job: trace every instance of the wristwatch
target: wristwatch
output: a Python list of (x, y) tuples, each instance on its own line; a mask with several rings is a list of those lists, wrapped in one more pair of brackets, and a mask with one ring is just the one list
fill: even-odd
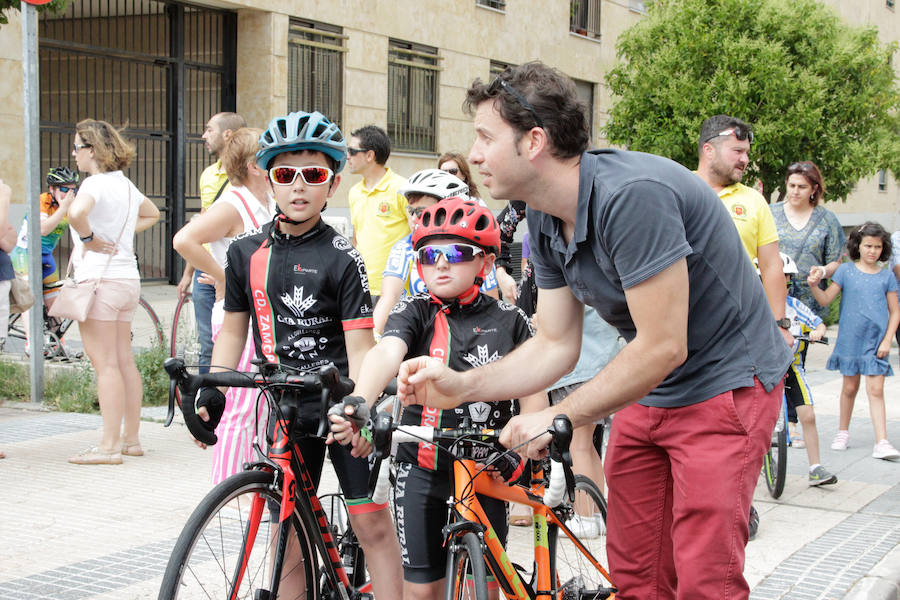
[(94, 238), (94, 234), (92, 231), (89, 235), (82, 237), (80, 237), (80, 239), (83, 243), (87, 243), (92, 241)]
[(791, 321), (789, 318), (785, 317), (786, 318), (776, 319), (776, 324), (781, 328), (787, 330), (789, 330), (791, 326)]

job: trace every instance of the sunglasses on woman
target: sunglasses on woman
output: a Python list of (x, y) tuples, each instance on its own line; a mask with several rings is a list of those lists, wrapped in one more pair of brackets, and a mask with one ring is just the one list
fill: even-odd
[(455, 264), (469, 262), (473, 261), (478, 254), (484, 254), (484, 249), (468, 244), (448, 244), (444, 245), (426, 245), (419, 249), (417, 253), (418, 259), (421, 264), (429, 266), (436, 264), (442, 255), (450, 264)]
[(269, 177), (273, 184), (280, 185), (292, 185), (296, 180), (298, 174), (307, 185), (316, 186), (326, 184), (333, 176), (333, 171), (327, 167), (313, 166), (298, 167), (290, 166), (280, 166), (269, 169)]

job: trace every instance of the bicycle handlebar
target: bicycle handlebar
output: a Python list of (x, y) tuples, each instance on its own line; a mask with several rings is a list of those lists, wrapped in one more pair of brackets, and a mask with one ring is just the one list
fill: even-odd
[[(492, 443), (497, 443), (500, 434), (498, 430), (467, 427), (452, 429), (441, 429), (429, 426), (414, 426), (394, 425), (392, 416), (380, 411), (374, 418), (373, 439), (375, 462), (371, 473), (369, 489), (373, 490), (370, 495), (374, 503), (379, 504), (386, 502), (390, 486), (389, 477), (389, 470), (383, 459), (395, 455), (400, 443), (425, 441), (429, 443), (452, 442), (464, 439), (469, 439)], [(555, 417), (552, 425), (547, 431), (552, 437), (550, 448), (550, 481), (545, 490), (543, 500), (545, 505), (552, 508), (558, 506), (563, 500), (566, 492), (573, 501), (574, 476), (571, 470), (572, 461), (569, 449), (572, 437), (572, 426), (569, 418), (562, 414)]]
[(202, 387), (237, 387), (246, 388), (289, 387), (308, 393), (321, 392), (321, 406), (318, 436), (323, 436), (327, 427), (326, 415), (329, 405), (339, 401), (353, 390), (354, 384), (350, 379), (341, 376), (333, 365), (328, 365), (317, 370), (303, 373), (288, 373), (276, 370), (279, 366), (264, 362), (259, 372), (225, 371), (195, 375), (188, 373), (183, 360), (178, 358), (167, 358), (163, 365), (170, 379), (168, 410), (165, 426), (169, 426), (174, 418), (175, 392), (176, 386), (181, 392), (182, 398), (181, 407), (185, 422), (192, 435), (199, 441), (212, 446), (217, 442), (217, 435), (205, 428), (201, 419), (196, 413), (195, 396)]
[(824, 336), (818, 340), (811, 340), (808, 335), (798, 335), (793, 338), (798, 341), (805, 341), (814, 343), (829, 344), (829, 340), (827, 336)]

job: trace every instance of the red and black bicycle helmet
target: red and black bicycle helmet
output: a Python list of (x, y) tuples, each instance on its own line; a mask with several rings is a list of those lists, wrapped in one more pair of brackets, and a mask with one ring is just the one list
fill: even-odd
[(497, 221), (489, 209), (475, 201), (458, 197), (449, 197), (427, 208), (417, 220), (412, 235), (413, 247), (417, 250), (431, 239), (442, 237), (454, 237), (472, 243), (490, 253), (499, 254), (500, 233)]

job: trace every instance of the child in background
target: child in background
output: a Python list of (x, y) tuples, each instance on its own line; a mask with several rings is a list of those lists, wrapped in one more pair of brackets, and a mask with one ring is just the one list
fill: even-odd
[[(810, 465), (808, 477), (809, 485), (814, 486), (833, 484), (837, 482), (837, 477), (820, 464), (819, 442), (811, 393), (806, 381), (806, 375), (802, 363), (801, 353), (810, 342), (796, 339), (792, 348), (794, 359), (788, 371), (785, 386), (785, 393), (788, 403), (795, 408), (806, 442), (806, 449)], [(791, 321), (790, 332), (793, 336), (807, 335), (810, 341), (822, 340), (827, 330), (823, 320), (801, 301), (791, 296), (786, 296), (785, 317)], [(790, 285), (792, 275), (798, 273), (797, 265), (789, 255), (781, 253), (786, 284)]]
[[(402, 299), (390, 313), (381, 341), (365, 356), (353, 394), (373, 406), (381, 391), (398, 371), (403, 359), (427, 354), (457, 370), (470, 369), (502, 358), (531, 335), (528, 319), (521, 310), (479, 292), (478, 286), (491, 268), (500, 243), (499, 228), (491, 212), (470, 199), (448, 198), (426, 209), (416, 222), (411, 238), (418, 256), (418, 271), (429, 291)], [(437, 451), (432, 444), (402, 444), (398, 453), (397, 494), (397, 522), (403, 560), (404, 582), (403, 599), (442, 599), (447, 555), (441, 528), (447, 523), (451, 466), (447, 455)], [(458, 427), (463, 416), (471, 417), (472, 426), (499, 429), (513, 416), (513, 401), (466, 403), (462, 397), (457, 408), (445, 410), (420, 406), (405, 406), (400, 422), (407, 425), (432, 424), (438, 427)], [(354, 455), (367, 455), (372, 447), (339, 416), (331, 416), (333, 436), (340, 443), (354, 442)], [(505, 544), (508, 529), (505, 504), (497, 499), (478, 497), (500, 541)], [(523, 413), (547, 406), (546, 394), (541, 393), (520, 399)]]
[[(375, 307), (373, 315), (375, 333), (380, 335), (390, 312), (401, 298), (427, 292), (426, 285), (417, 272), (411, 233), (395, 243), (387, 260), (383, 274), (381, 294)], [(409, 225), (412, 230), (418, 217), (429, 207), (444, 199), (451, 197), (468, 198), (469, 188), (464, 182), (449, 172), (438, 169), (425, 169), (412, 175), (404, 186), (398, 192), (405, 197), (408, 204), (406, 208)], [(495, 272), (492, 266), (481, 287), (482, 291), (495, 298), (499, 296)], [(483, 206), (482, 202), (474, 200)]]
[(814, 296), (821, 306), (827, 306), (841, 293), (839, 332), (834, 351), (826, 365), (829, 370), (839, 370), (843, 376), (843, 381), (840, 404), (840, 426), (830, 448), (843, 451), (849, 444), (849, 424), (861, 375), (866, 375), (866, 389), (876, 441), (872, 456), (879, 459), (897, 460), (900, 455), (887, 439), (885, 406), (883, 388), (885, 375), (893, 375), (888, 359), (891, 342), (900, 321), (900, 309), (898, 305), (898, 284), (892, 273), (882, 268), (878, 263), (890, 257), (892, 248), (889, 234), (881, 225), (873, 222), (867, 222), (850, 234), (847, 245), (849, 255), (854, 262), (841, 264), (832, 276), (832, 282), (826, 290), (819, 289), (820, 270), (814, 270), (807, 279)]

